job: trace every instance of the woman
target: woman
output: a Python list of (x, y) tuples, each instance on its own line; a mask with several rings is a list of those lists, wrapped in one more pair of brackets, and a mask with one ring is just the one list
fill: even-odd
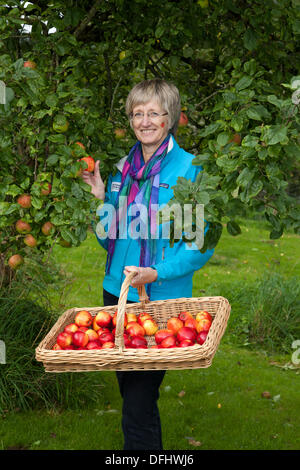
[[(198, 249), (190, 250), (182, 240), (170, 247), (168, 239), (162, 237), (161, 227), (155, 225), (156, 208), (164, 206), (173, 196), (172, 188), (177, 182), (177, 178), (181, 176), (194, 181), (201, 168), (192, 165), (193, 156), (179, 147), (174, 137), (178, 124), (181, 108), (179, 92), (175, 86), (159, 79), (142, 81), (132, 89), (127, 98), (126, 105), (126, 112), (137, 141), (127, 156), (121, 159), (116, 166), (118, 171), (114, 176), (109, 175), (106, 193), (99, 171), (99, 161), (96, 162), (94, 174), (84, 173), (83, 178), (86, 183), (90, 184), (92, 193), (98, 198), (116, 209), (116, 217), (107, 222), (105, 236), (103, 237), (104, 214), (100, 207), (98, 213), (103, 225), (97, 224), (96, 235), (99, 242), (108, 252), (105, 277), (103, 283), (103, 297), (105, 305), (117, 305), (123, 278), (131, 271), (137, 272), (131, 283), (128, 294), (128, 302), (138, 302), (137, 287), (145, 284), (150, 300), (158, 300), (192, 296), (192, 279), (194, 272), (202, 267), (213, 254), (213, 250), (207, 250), (203, 255)], [(157, 402), (159, 395), (159, 388), (166, 371), (135, 371), (117, 372), (117, 377), (123, 401), (122, 427), (124, 435), (124, 450), (162, 450), (161, 428)], [(141, 214), (139, 230), (133, 234), (134, 220), (137, 213)]]

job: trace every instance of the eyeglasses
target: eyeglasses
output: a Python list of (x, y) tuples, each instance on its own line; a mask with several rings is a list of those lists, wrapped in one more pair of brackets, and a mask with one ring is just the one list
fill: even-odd
[[(146, 113), (149, 120), (154, 121), (158, 119), (160, 117), (168, 114), (167, 112), (165, 113), (161, 113), (153, 112), (154, 111)], [(136, 122), (142, 121), (144, 118), (144, 113), (136, 112), (138, 113), (131, 114), (131, 119), (135, 121)]]

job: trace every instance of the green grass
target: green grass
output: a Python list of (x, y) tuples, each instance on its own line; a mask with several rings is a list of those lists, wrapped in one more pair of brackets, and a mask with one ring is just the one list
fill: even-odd
[[(266, 274), (275, 273), (288, 280), (294, 277), (299, 279), (300, 269), (300, 258), (299, 237), (289, 233), (278, 240), (269, 240), (267, 228), (259, 222), (243, 221), (242, 234), (235, 238), (224, 232), (214, 255), (204, 269), (195, 274), (193, 296), (222, 295), (230, 299), (232, 311), (227, 330), (211, 367), (197, 370), (168, 371), (161, 387), (159, 404), (165, 449), (227, 449), (266, 449), (291, 450), (300, 448), (300, 432), (299, 369), (290, 362), (293, 350), (270, 353), (266, 348), (251, 350), (236, 339), (234, 329), (239, 319), (246, 318), (246, 302), (259, 279)], [(90, 382), (100, 390), (98, 402), (83, 407), (58, 409), (54, 404), (52, 409), (46, 409), (5, 413), (0, 423), (0, 449), (13, 448), (44, 449), (122, 449), (121, 414), (122, 404), (114, 372), (89, 373)], [(54, 303), (58, 305), (57, 315), (68, 308), (76, 306), (83, 307), (99, 306), (102, 302), (102, 284), (105, 262), (104, 252), (95, 239), (92, 233), (78, 249), (55, 248), (54, 255), (65, 272), (66, 286), (59, 292), (49, 286), (49, 291)], [(272, 397), (268, 400), (260, 395), (265, 391), (269, 391)], [(239, 297), (244, 293), (243, 303)]]
[[(228, 345), (222, 345), (216, 355), (212, 367), (198, 370), (168, 371), (161, 387), (159, 404), (165, 449), (222, 449), (226, 450), (243, 449), (280, 449), (291, 450), (300, 448), (299, 383), (299, 375), (293, 370), (286, 370), (271, 364), (269, 358), (257, 352), (233, 349)], [(114, 372), (105, 371), (95, 374), (103, 386), (101, 398), (97, 406), (80, 410), (67, 410), (33, 411), (9, 414), (0, 424), (0, 448), (16, 447), (21, 448), (50, 450), (73, 449), (122, 449), (122, 435), (120, 423), (122, 405)], [(265, 391), (270, 391), (272, 398), (266, 399), (260, 395)], [(202, 445), (194, 446), (191, 439)]]

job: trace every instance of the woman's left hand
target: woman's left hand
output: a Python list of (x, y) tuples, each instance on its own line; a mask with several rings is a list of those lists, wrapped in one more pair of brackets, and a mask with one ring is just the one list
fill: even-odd
[(145, 284), (154, 282), (157, 278), (157, 272), (154, 268), (146, 267), (126, 266), (124, 270), (124, 274), (127, 275), (131, 272), (137, 272), (137, 275), (132, 279), (131, 284), (132, 287), (137, 287), (141, 286)]

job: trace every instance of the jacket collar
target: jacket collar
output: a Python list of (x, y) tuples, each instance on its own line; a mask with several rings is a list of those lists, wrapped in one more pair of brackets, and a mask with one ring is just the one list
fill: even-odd
[[(127, 154), (126, 156), (122, 157), (115, 165), (118, 170), (122, 173), (123, 167), (128, 156)], [(172, 150), (174, 146), (178, 145), (175, 140), (173, 136), (174, 135), (171, 135), (168, 146), (167, 153), (167, 154)]]

